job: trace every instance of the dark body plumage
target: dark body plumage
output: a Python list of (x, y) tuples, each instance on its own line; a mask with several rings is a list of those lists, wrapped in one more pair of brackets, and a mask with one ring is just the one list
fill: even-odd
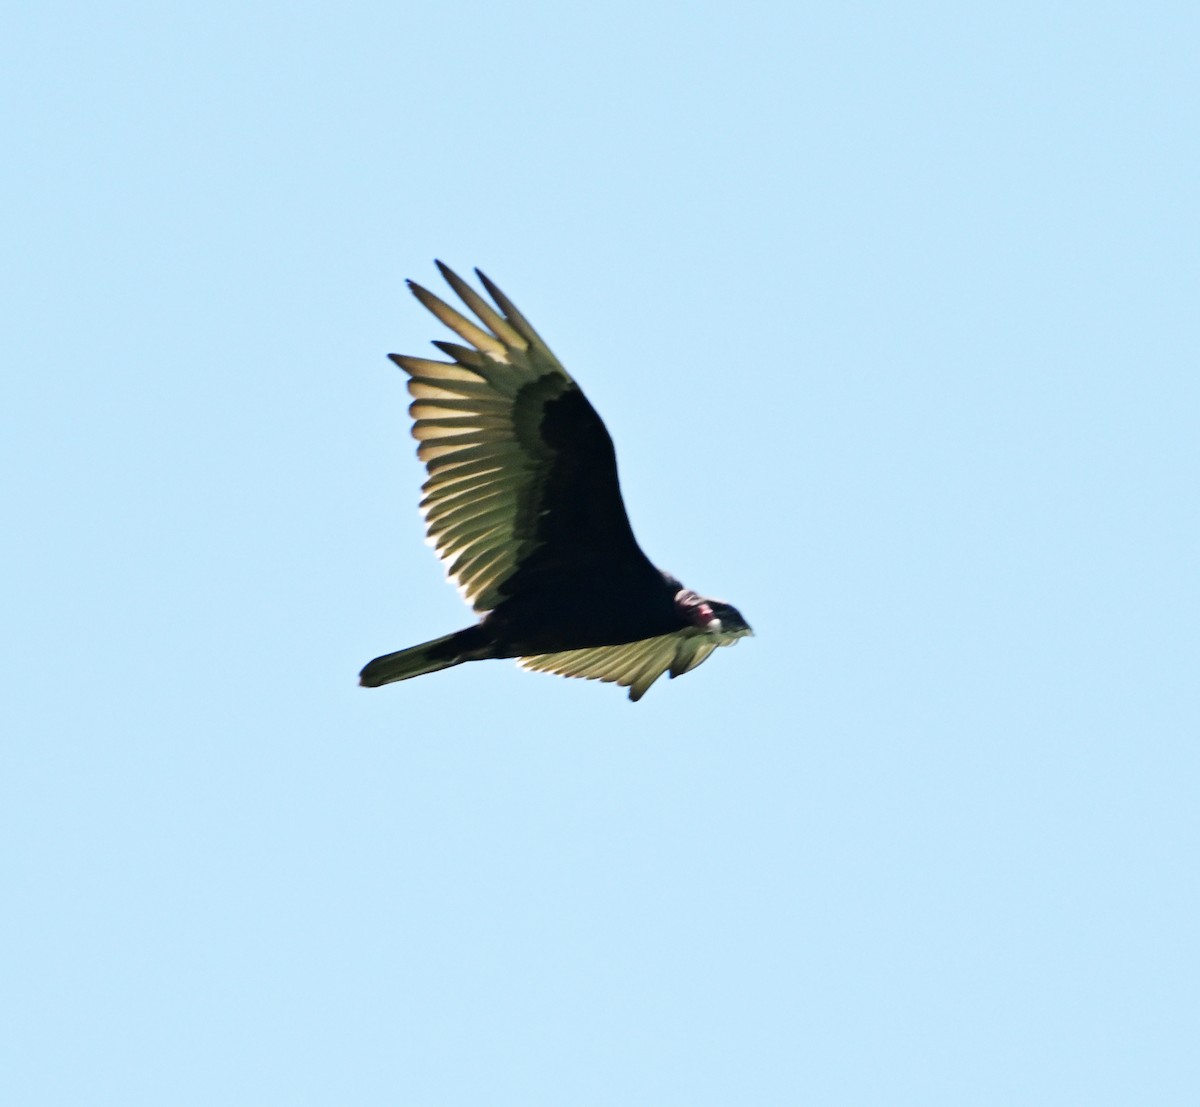
[(652, 565), (636, 542), (621, 499), (614, 448), (606, 428), (586, 397), (513, 304), (481, 273), (477, 273), (499, 311), (439, 261), (442, 274), (484, 326), (470, 320), (417, 284), (409, 283), (418, 299), (470, 346), (436, 341), (451, 363), (390, 354), (409, 375), (417, 450), (429, 473), (421, 505), (429, 537), (461, 591), (483, 617), (477, 626), (371, 661), (360, 674), (361, 684), (374, 687), (476, 659), (515, 657), (527, 668), (618, 682), (637, 700), (665, 670), (674, 677), (698, 665), (718, 646), (752, 632), (734, 607), (698, 596)]

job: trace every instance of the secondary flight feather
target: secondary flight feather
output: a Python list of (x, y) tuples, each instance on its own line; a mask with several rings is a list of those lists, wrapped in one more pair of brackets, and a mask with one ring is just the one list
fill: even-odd
[(472, 320), (422, 286), (408, 282), (415, 297), (462, 341), (434, 341), (449, 361), (389, 354), (408, 375), (416, 450), (428, 473), (420, 505), (429, 539), (466, 601), (482, 616), (475, 626), (369, 661), (360, 674), (361, 685), (374, 687), (476, 660), (515, 657), (527, 669), (618, 683), (636, 702), (665, 671), (673, 678), (698, 666), (717, 648), (753, 632), (734, 606), (698, 595), (652, 565), (635, 540), (621, 497), (614, 448), (605, 426), (584, 395), (524, 316), (482, 272), (475, 270), (492, 303), (439, 261), (440, 273), (477, 321)]

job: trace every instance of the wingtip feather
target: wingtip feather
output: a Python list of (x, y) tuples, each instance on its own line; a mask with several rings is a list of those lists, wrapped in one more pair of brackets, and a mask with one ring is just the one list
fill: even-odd
[(516, 306), (494, 282), (480, 269), (476, 268), (475, 273), (488, 293), (504, 315), (508, 323), (514, 328), (530, 343), (552, 358), (544, 341)]

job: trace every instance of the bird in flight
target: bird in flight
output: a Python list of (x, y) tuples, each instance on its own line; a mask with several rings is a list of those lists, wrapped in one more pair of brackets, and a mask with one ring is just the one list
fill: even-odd
[(360, 684), (375, 687), (481, 659), (514, 658), (526, 669), (611, 682), (628, 688), (630, 700), (637, 701), (665, 671), (675, 678), (697, 667), (719, 646), (730, 645), (753, 631), (733, 605), (700, 596), (652, 565), (635, 540), (621, 497), (614, 448), (603, 422), (574, 381), (512, 302), (479, 270), (475, 271), (495, 306), (439, 261), (442, 275), (479, 322), (473, 321), (420, 285), (408, 282), (415, 297), (466, 344), (434, 341), (450, 362), (393, 354), (388, 356), (407, 373), (417, 453), (428, 473), (420, 505), (428, 537), (464, 598), (482, 618), (475, 626), (372, 660), (361, 671)]

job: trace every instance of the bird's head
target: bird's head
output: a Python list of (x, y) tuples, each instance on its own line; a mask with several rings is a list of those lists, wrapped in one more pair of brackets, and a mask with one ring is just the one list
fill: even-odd
[(733, 605), (720, 601), (710, 599), (708, 602), (716, 619), (721, 625), (721, 635), (730, 640), (745, 636), (753, 636), (753, 630), (741, 614)]
[(715, 599), (703, 597), (688, 589), (681, 588), (675, 595), (676, 608), (684, 619), (720, 640), (722, 644), (729, 644), (741, 637), (754, 634), (752, 629), (737, 609), (729, 604)]

